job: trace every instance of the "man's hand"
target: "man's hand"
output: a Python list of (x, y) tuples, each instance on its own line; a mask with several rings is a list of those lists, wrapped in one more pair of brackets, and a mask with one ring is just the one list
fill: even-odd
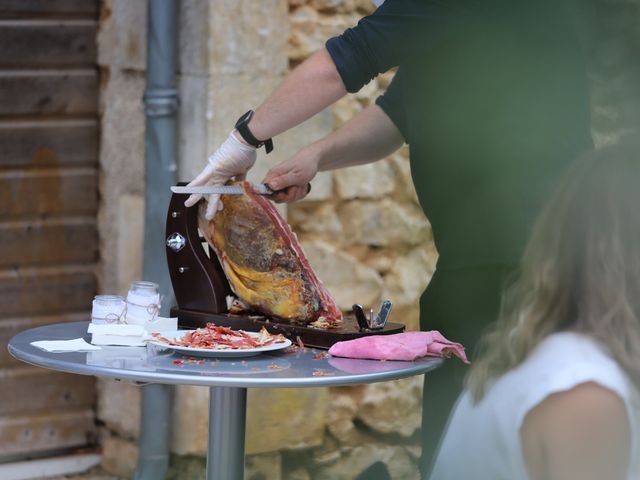
[[(232, 131), (227, 139), (208, 160), (208, 164), (196, 178), (186, 186), (206, 186), (223, 185), (232, 178), (236, 180), (243, 180), (246, 176), (247, 171), (253, 166), (256, 160), (256, 149), (238, 139)], [(219, 195), (210, 195), (206, 214), (206, 218), (210, 220), (213, 218), (218, 209), (219, 203)], [(185, 202), (185, 206), (190, 207), (196, 204), (203, 196), (193, 194)]]
[(278, 164), (268, 171), (263, 181), (273, 190), (283, 190), (271, 196), (273, 200), (278, 203), (287, 203), (302, 199), (310, 192), (310, 182), (315, 176), (318, 170), (318, 165), (319, 159), (314, 144), (301, 150), (292, 157)]
[(315, 143), (301, 150), (291, 158), (277, 165), (270, 170), (263, 181), (273, 190), (287, 190), (271, 197), (277, 202), (291, 202), (303, 198), (308, 192), (307, 186), (317, 172), (364, 164), (382, 159), (400, 147), (404, 142), (402, 135), (395, 125), (378, 105), (371, 105), (338, 129)]

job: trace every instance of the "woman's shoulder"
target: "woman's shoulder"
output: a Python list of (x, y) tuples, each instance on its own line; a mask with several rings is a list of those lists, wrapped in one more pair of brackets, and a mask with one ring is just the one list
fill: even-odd
[(566, 331), (554, 333), (543, 339), (522, 364), (520, 368), (525, 369), (547, 371), (548, 375), (557, 372), (558, 375), (568, 370), (577, 372), (594, 368), (598, 370), (621, 371), (617, 363), (610, 353), (605, 345), (591, 336), (582, 333)]
[(632, 386), (625, 372), (608, 352), (607, 347), (591, 336), (575, 332), (559, 332), (546, 337), (532, 352), (524, 362), (499, 380), (496, 384), (498, 397), (508, 391), (518, 391), (515, 395), (519, 413), (517, 420), (521, 421), (528, 411), (551, 395), (568, 391), (582, 384), (592, 383), (611, 390), (624, 399), (631, 395)]
[(578, 385), (571, 389), (550, 395), (527, 414), (520, 430), (520, 437), (524, 459), (529, 473), (536, 478), (548, 478), (553, 471), (562, 472), (572, 478), (625, 478), (630, 460), (630, 445), (631, 429), (624, 402), (620, 396), (597, 383), (587, 382)]

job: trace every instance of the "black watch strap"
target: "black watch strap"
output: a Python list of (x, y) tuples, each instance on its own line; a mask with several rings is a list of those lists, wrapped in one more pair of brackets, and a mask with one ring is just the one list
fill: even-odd
[(239, 118), (235, 125), (237, 131), (248, 144), (257, 148), (261, 148), (264, 144), (267, 155), (273, 150), (273, 142), (271, 138), (264, 140), (258, 140), (252, 133), (248, 127), (248, 124), (254, 114), (253, 110), (249, 110)]

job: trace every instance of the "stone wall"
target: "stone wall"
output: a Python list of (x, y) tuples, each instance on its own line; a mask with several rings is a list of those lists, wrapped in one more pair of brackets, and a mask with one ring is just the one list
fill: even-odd
[[(289, 70), (374, 8), (369, 0), (181, 0), (180, 5), (180, 178), (192, 179), (241, 113), (258, 104)], [(394, 302), (393, 319), (418, 329), (418, 298), (432, 275), (437, 257), (428, 223), (418, 206), (409, 171), (408, 151), (405, 147), (381, 162), (318, 175), (310, 197), (283, 210), (303, 244), (310, 261), (341, 307), (348, 310), (354, 302), (374, 306), (387, 297)], [(247, 435), (247, 478), (288, 479), (350, 479), (376, 460), (385, 461), (394, 479), (418, 478), (421, 378), (379, 384), (325, 389), (250, 390)], [(124, 293), (131, 280), (140, 278), (144, 197), (144, 120), (142, 104), (145, 64), (146, 0), (104, 0), (98, 44), (102, 83), (101, 208), (100, 217), (102, 265), (100, 271), (101, 291)], [(616, 141), (622, 132), (637, 131), (640, 126), (640, 55), (640, 0), (599, 0), (585, 13), (591, 62), (594, 136), (599, 144)], [(112, 381), (99, 381), (98, 416), (102, 424), (103, 467), (123, 477), (131, 477), (137, 456), (139, 387)], [(206, 440), (207, 389), (191, 387), (177, 388), (171, 479), (203, 478)], [(379, 76), (356, 95), (350, 95), (290, 133), (277, 137), (277, 150), (267, 157), (262, 152), (251, 178), (258, 181), (270, 166), (294, 153), (298, 148), (332, 131), (372, 102), (391, 80), (392, 73)]]
[[(221, 1), (183, 0), (180, 4), (179, 72), (178, 85), (180, 97), (179, 170), (181, 179), (190, 180), (202, 167), (206, 158), (227, 135), (236, 117), (262, 100), (290, 69), (322, 45), (325, 39), (344, 30), (371, 9), (368, 2), (295, 2), (289, 5), (286, 0), (252, 1)], [(405, 150), (378, 164), (317, 176), (310, 198), (290, 208), (289, 217), (318, 273), (346, 310), (356, 301), (368, 305), (390, 297), (395, 303), (394, 318), (417, 327), (417, 299), (433, 268), (434, 254), (425, 245), (430, 233), (412, 189)], [(304, 478), (312, 473), (319, 478), (349, 478), (377, 459), (388, 459), (391, 469), (403, 478), (416, 477), (417, 433), (419, 422), (420, 381), (414, 380), (354, 388), (250, 391), (247, 435), (248, 477), (261, 472), (268, 478)], [(142, 100), (145, 85), (146, 51), (146, 1), (104, 0), (98, 43), (102, 83), (101, 100), (102, 126), (101, 159), (101, 291), (124, 294), (131, 280), (140, 278), (144, 209), (144, 120)], [(102, 424), (104, 467), (116, 474), (130, 478), (136, 461), (139, 414), (139, 387), (103, 379), (99, 384), (98, 416)], [(207, 389), (192, 387), (176, 388), (172, 450), (176, 454), (172, 476), (183, 479), (185, 470), (198, 472), (206, 446)], [(277, 139), (278, 150), (267, 157), (261, 153), (252, 178), (258, 181), (271, 165), (292, 155), (297, 149), (326, 134), (368, 104), (389, 81), (391, 76), (383, 76), (364, 90)], [(378, 404), (390, 399), (395, 407), (380, 416)]]
[[(98, 44), (98, 61), (101, 79), (100, 105), (101, 115), (100, 184), (100, 208), (99, 217), (100, 244), (99, 293), (114, 293), (125, 295), (130, 282), (141, 277), (144, 217), (144, 112), (141, 99), (145, 88), (146, 48), (146, 2), (119, 0), (102, 0)], [(136, 466), (137, 454), (135, 443), (139, 428), (139, 388), (122, 382), (99, 379), (97, 415), (101, 425), (101, 441), (104, 453), (103, 464), (108, 471), (127, 478)]]
[[(418, 329), (419, 299), (433, 272), (437, 255), (431, 237), (430, 227), (418, 204), (410, 174), (407, 147), (384, 160), (363, 166), (348, 168), (331, 173), (333, 196), (322, 201), (307, 199), (289, 206), (288, 219), (300, 239), (312, 265), (342, 309), (349, 310), (353, 304), (378, 305), (385, 298), (394, 302), (393, 320), (405, 323), (411, 329)], [(386, 463), (393, 478), (406, 479), (419, 478), (417, 459), (420, 453), (418, 430), (420, 425), (422, 377), (392, 382), (352, 387), (330, 388), (324, 445), (303, 451), (283, 452), (283, 478), (350, 479), (377, 460)], [(328, 38), (341, 33), (374, 8), (371, 1), (333, 0), (290, 0), (291, 33), (288, 52), (290, 64), (294, 66), (322, 47)], [(333, 128), (337, 128), (372, 103), (390, 82), (393, 72), (374, 79), (358, 93), (346, 96), (332, 108)]]

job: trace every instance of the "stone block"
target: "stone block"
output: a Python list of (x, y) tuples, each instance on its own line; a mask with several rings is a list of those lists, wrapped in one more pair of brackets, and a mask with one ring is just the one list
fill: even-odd
[(381, 247), (403, 245), (421, 245), (429, 239), (430, 231), (429, 225), (420, 208), (413, 205), (408, 205), (386, 198), (378, 202), (371, 202), (359, 200), (348, 202), (338, 210), (344, 229), (345, 239), (351, 244), (361, 244)]
[(98, 64), (120, 68), (141, 71), (146, 69), (147, 2), (141, 1), (119, 0), (110, 0), (111, 14), (100, 25), (98, 36)]
[(191, 181), (204, 167), (211, 152), (209, 149), (207, 123), (207, 108), (209, 79), (205, 77), (184, 74), (179, 76), (178, 86), (180, 98), (178, 143), (178, 156), (179, 160), (178, 171), (178, 177), (180, 181)]
[(142, 272), (144, 236), (144, 199), (142, 195), (125, 194), (118, 199), (117, 232), (117, 273), (118, 277), (116, 294), (125, 295), (131, 282), (142, 278)]
[(391, 299), (398, 306), (404, 306), (415, 305), (428, 284), (435, 270), (435, 266), (437, 259), (437, 254), (435, 254), (435, 247), (430, 239), (425, 239), (425, 244), (411, 251), (407, 255), (402, 255), (397, 258), (384, 279), (384, 284), (383, 297)]
[(327, 289), (333, 296), (339, 308), (343, 310), (350, 310), (354, 303), (359, 303), (363, 305), (370, 305), (378, 302), (382, 291), (382, 279), (376, 271), (357, 261), (355, 257), (340, 251), (330, 243), (318, 240), (312, 241), (303, 241), (302, 246), (312, 267)]
[(333, 186), (333, 178), (330, 172), (319, 172), (311, 182), (312, 188), (311, 192), (307, 196), (300, 200), (300, 202), (312, 202), (323, 200), (328, 200), (332, 198)]
[[(405, 324), (406, 330), (420, 330), (420, 310), (419, 303), (417, 300), (416, 303), (412, 305), (403, 306), (395, 304), (390, 316), (389, 321)], [(384, 298), (391, 298), (393, 301), (393, 297), (383, 297)]]
[[(239, 116), (250, 109), (254, 109), (261, 104), (268, 95), (275, 89), (282, 79), (284, 75), (262, 74), (258, 72), (233, 74), (211, 71), (208, 84), (209, 98), (207, 104), (207, 125), (208, 151), (212, 153), (227, 138)], [(265, 163), (271, 165), (277, 161), (273, 159), (284, 154), (279, 149), (279, 137), (274, 140), (275, 148), (271, 154), (265, 156), (264, 149), (259, 150), (256, 168)]]
[[(316, 29), (319, 16), (316, 9), (308, 5), (298, 7), (291, 13), (289, 17), (291, 33), (302, 32), (306, 34), (312, 34)], [(289, 43), (293, 40), (290, 36)]]
[(390, 84), (392, 80), (395, 75), (395, 71), (392, 70), (381, 74), (377, 77), (378, 83), (378, 85), (381, 90), (385, 90)]
[(270, 452), (282, 449), (295, 449), (316, 446), (322, 443), (325, 425), (326, 405), (328, 398), (328, 391), (325, 387), (311, 389), (250, 389), (248, 394), (246, 451), (251, 454)]
[(394, 198), (404, 203), (409, 202), (419, 206), (418, 197), (412, 177), (408, 147), (406, 146), (389, 156), (388, 161), (395, 174), (394, 179), (395, 179), (396, 187), (394, 194)]
[(291, 32), (288, 45), (288, 57), (293, 63), (298, 63), (309, 57), (310, 55), (324, 47), (326, 41), (330, 38), (341, 34), (348, 28), (355, 26), (362, 15), (353, 11), (353, 3), (349, 2), (350, 6), (344, 13), (334, 14), (328, 14), (324, 12), (320, 15), (311, 7), (301, 7), (295, 10), (291, 16)]
[(116, 69), (111, 71), (106, 86), (102, 91), (101, 100), (102, 110), (100, 164), (106, 177), (105, 182), (114, 182), (114, 186), (118, 187), (119, 191), (140, 192), (144, 191), (144, 139), (145, 123), (144, 108), (142, 100), (145, 84), (144, 74), (128, 71), (124, 72)]
[(327, 13), (333, 13), (350, 12), (355, 10), (355, 0), (310, 0), (310, 5), (315, 9), (322, 12)]
[(111, 474), (115, 475), (120, 478), (133, 478), (138, 459), (138, 447), (134, 442), (113, 436), (108, 436), (103, 440), (102, 447), (102, 461), (101, 465), (104, 470)]
[(354, 27), (362, 17), (361, 13), (353, 12), (334, 15), (321, 15), (318, 20), (317, 32), (318, 38), (322, 39), (322, 45), (330, 38), (341, 34), (348, 28)]
[(248, 455), (245, 460), (245, 465), (244, 480), (255, 480), (272, 479), (276, 480), (281, 479), (282, 475), (281, 456), (278, 452), (256, 455)]
[(364, 199), (379, 198), (387, 196), (395, 190), (395, 172), (386, 160), (381, 160), (376, 162), (363, 165), (336, 170), (334, 173), (334, 179), (337, 196), (342, 199), (348, 200), (353, 199)]
[(365, 264), (379, 272), (382, 275), (386, 275), (393, 267), (398, 255), (402, 255), (404, 253), (395, 249), (371, 249), (367, 247), (366, 256), (362, 259)]
[(423, 376), (414, 376), (409, 378), (386, 382), (382, 382), (365, 385), (357, 409), (356, 417), (373, 430), (385, 434), (393, 433), (405, 437), (411, 437), (421, 426)]
[[(325, 406), (327, 399), (327, 389), (249, 389), (247, 404), (247, 421), (245, 450), (248, 455), (274, 452), (284, 448), (290, 449), (314, 446), (322, 443), (325, 421)], [(207, 447), (208, 433), (208, 389), (201, 387), (179, 386), (176, 390), (174, 409), (172, 451), (180, 455), (204, 455)]]
[(356, 428), (353, 421), (356, 416), (358, 408), (358, 404), (363, 386), (355, 386), (353, 387), (335, 387), (330, 390), (329, 402), (327, 408), (327, 428), (334, 438), (338, 440), (342, 443), (349, 443), (349, 439), (353, 437), (356, 432)]
[(363, 107), (353, 95), (347, 95), (333, 104), (332, 109), (333, 119), (335, 128), (338, 128), (350, 120), (356, 115), (363, 110)]
[(311, 476), (307, 470), (301, 467), (299, 467), (287, 473), (285, 480), (311, 480)]
[(187, 456), (171, 455), (169, 468), (165, 480), (205, 480), (206, 470), (206, 458), (202, 456)]
[(316, 9), (309, 6), (303, 6), (293, 11), (290, 17), (290, 34), (287, 54), (290, 61), (299, 62), (304, 60), (324, 46), (325, 39), (320, 38), (317, 32), (317, 27), (319, 16)]
[[(280, 453), (270, 453), (259, 455), (247, 455), (245, 459), (244, 480), (278, 480), (282, 478)], [(171, 462), (166, 480), (205, 480), (206, 461), (203, 457), (185, 456), (174, 456), (171, 458)]]
[(380, 88), (376, 77), (369, 82), (365, 85), (357, 92), (354, 95), (357, 100), (364, 105), (368, 105), (372, 104), (375, 100), (382, 92)]
[(98, 393), (97, 412), (97, 417), (107, 425), (108, 429), (114, 431), (127, 438), (137, 438), (139, 434), (140, 414), (140, 388), (131, 384), (109, 379), (98, 379), (97, 386)]
[(373, 13), (376, 9), (376, 7), (373, 1), (371, 0), (355, 0), (354, 2), (356, 10), (363, 14), (369, 14)]
[(417, 465), (402, 446), (395, 446), (386, 444), (370, 443), (351, 448), (343, 448), (339, 459), (331, 463), (325, 464), (313, 472), (313, 478), (319, 480), (350, 480), (356, 477), (375, 462), (382, 462), (387, 466), (391, 479), (416, 480), (421, 479), (419, 470)]
[(208, 388), (204, 387), (186, 386), (180, 385), (175, 387), (174, 397), (172, 433), (172, 452), (181, 455), (198, 455), (202, 456), (206, 454), (208, 438)]
[(102, 108), (100, 154), (100, 166), (101, 170), (100, 187), (101, 201), (98, 219), (101, 245), (100, 283), (104, 292), (114, 292), (119, 289), (118, 257), (120, 253), (119, 233), (120, 198), (125, 194), (143, 195), (145, 162), (144, 157), (144, 116), (142, 102), (144, 86), (144, 76), (138, 72), (113, 70), (101, 95)]
[(199, 0), (182, 0), (178, 3), (179, 7), (178, 46), (179, 62), (178, 69), (181, 75), (204, 76), (208, 75), (209, 63), (209, 14), (210, 2)]
[(342, 231), (342, 227), (334, 204), (327, 202), (321, 202), (323, 203), (310, 205), (302, 203), (296, 203), (290, 206), (288, 210), (288, 219), (294, 231), (298, 233), (312, 233), (324, 237), (330, 238), (334, 240), (339, 237)]
[(222, 73), (228, 75), (252, 75), (256, 77), (262, 75), (275, 76), (282, 75), (289, 69), (286, 53), (289, 30), (288, 5), (286, 0), (263, 0), (258, 2), (251, 0), (220, 0), (215, 2), (215, 8), (210, 9), (209, 19), (210, 23), (209, 52), (213, 76)]

